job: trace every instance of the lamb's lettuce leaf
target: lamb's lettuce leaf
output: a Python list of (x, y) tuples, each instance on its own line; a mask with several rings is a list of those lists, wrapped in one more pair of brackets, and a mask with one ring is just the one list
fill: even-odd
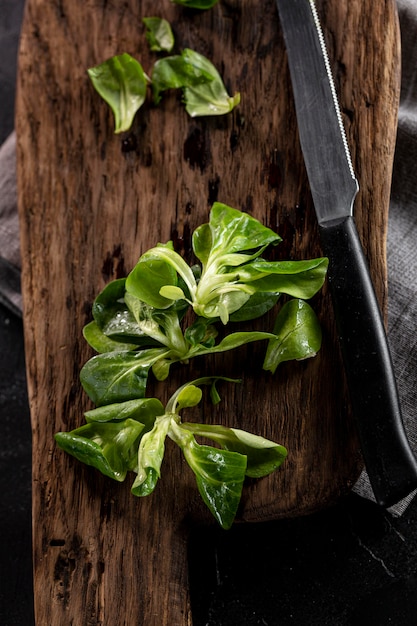
[(268, 344), (263, 366), (265, 370), (275, 373), (276, 369), (281, 362), (292, 360), (302, 360), (315, 356), (321, 347), (322, 335), (320, 324), (314, 311), (308, 303), (300, 299), (294, 299), (287, 302), (280, 311), (276, 319), (274, 330), (275, 338), (271, 338)]
[(158, 17), (144, 17), (142, 20), (146, 27), (146, 37), (151, 51), (158, 52), (171, 52), (175, 44), (175, 40), (170, 23), (166, 19)]
[(55, 440), (62, 449), (84, 463), (94, 467), (107, 476), (121, 482), (125, 479), (127, 472), (135, 469), (137, 460), (136, 455), (139, 438), (144, 428), (144, 424), (132, 419), (127, 419), (120, 422), (107, 422), (103, 423), (97, 422), (86, 424), (70, 432), (60, 432), (55, 434)]
[(140, 63), (129, 54), (123, 54), (112, 57), (100, 64), (87, 70), (91, 81), (95, 89), (112, 109), (115, 120), (115, 133), (120, 133), (129, 130), (132, 124), (134, 117), (145, 101), (147, 86), (149, 80)]

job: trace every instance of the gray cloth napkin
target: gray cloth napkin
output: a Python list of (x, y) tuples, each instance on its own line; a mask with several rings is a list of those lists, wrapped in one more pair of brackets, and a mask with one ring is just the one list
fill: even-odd
[(20, 288), (20, 255), (17, 207), (16, 174), (16, 140), (14, 131), (0, 148), (0, 301), (17, 314), (21, 316), (22, 302)]
[[(387, 255), (389, 296), (388, 303), (388, 336), (397, 382), (404, 423), (413, 450), (417, 452), (417, 265), (417, 178), (416, 173), (417, 153), (417, 0), (397, 0), (400, 20), (402, 55), (402, 80), (398, 127), (388, 227)], [(355, 487), (356, 492), (365, 497), (373, 498), (371, 486), (367, 475), (364, 471)], [(415, 492), (389, 510), (398, 515), (403, 513), (414, 496)]]
[[(398, 131), (388, 229), (388, 278), (389, 282), (388, 335), (398, 386), (405, 426), (413, 449), (417, 451), (417, 420), (414, 412), (417, 402), (417, 295), (417, 182), (415, 174), (415, 164), (417, 160), (417, 0), (398, 0), (402, 42), (402, 84)], [(19, 237), (16, 204), (15, 137), (14, 132), (0, 148), (0, 300), (16, 313), (21, 314)], [(364, 470), (354, 490), (359, 494), (370, 499), (374, 499), (367, 474)], [(394, 514), (401, 515), (415, 494), (411, 495), (389, 510)]]

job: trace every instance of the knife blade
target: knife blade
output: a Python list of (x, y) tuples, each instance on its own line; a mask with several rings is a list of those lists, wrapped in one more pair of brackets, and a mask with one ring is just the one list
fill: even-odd
[(391, 356), (382, 317), (353, 215), (353, 208), (359, 185), (354, 172), (323, 33), (314, 0), (276, 0), (285, 43), (293, 91), (300, 141), (318, 222), (323, 253), (329, 258), (328, 278), (352, 408), (356, 423), (364, 462), (376, 500), (381, 506), (390, 507), (417, 489), (417, 463), (405, 432)]

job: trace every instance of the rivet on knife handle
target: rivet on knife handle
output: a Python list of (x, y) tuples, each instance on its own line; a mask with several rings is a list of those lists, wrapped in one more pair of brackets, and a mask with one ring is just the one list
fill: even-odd
[(365, 465), (377, 502), (383, 506), (391, 506), (417, 488), (417, 461), (411, 449), (404, 428), (391, 358), (384, 326), (366, 261), (353, 218), (353, 203), (359, 187), (353, 169), (324, 41), (314, 0), (276, 0), (286, 46), (296, 109), (300, 140), (318, 221), (323, 251), (329, 258), (328, 276), (353, 411), (356, 419)]

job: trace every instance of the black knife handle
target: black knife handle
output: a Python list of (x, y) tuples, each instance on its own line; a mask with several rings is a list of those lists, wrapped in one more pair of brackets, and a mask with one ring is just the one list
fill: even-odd
[(319, 227), (323, 251), (329, 259), (328, 277), (352, 407), (356, 421), (365, 465), (377, 502), (384, 507), (392, 506), (417, 488), (417, 461), (410, 447), (404, 428), (393, 367), (385, 330), (366, 260), (360, 241), (353, 216), (331, 221)]

